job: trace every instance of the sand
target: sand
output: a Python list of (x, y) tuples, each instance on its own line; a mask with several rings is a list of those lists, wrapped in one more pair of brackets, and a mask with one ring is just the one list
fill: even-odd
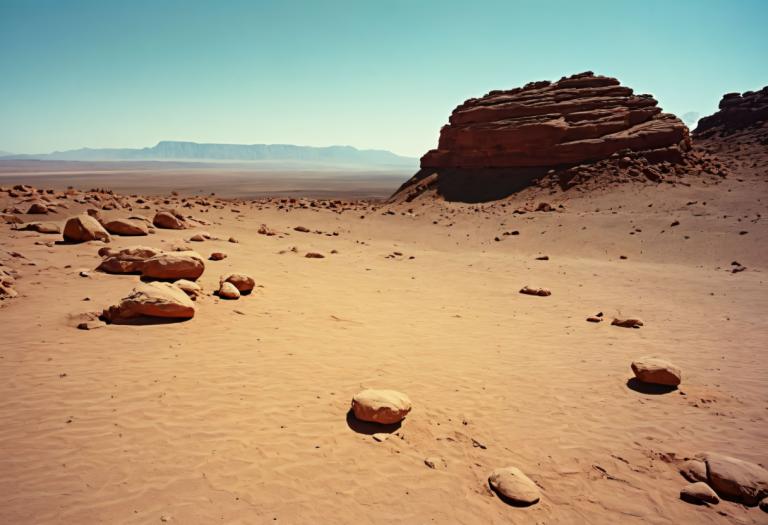
[[(703, 178), (687, 185), (625, 185), (584, 194), (524, 192), (503, 203), (483, 206), (432, 202), (391, 206), (359, 204), (345, 212), (258, 202), (226, 202), (221, 209), (196, 205), (183, 211), (212, 223), (192, 230), (163, 230), (144, 238), (115, 237), (112, 246), (146, 245), (166, 248), (204, 230), (221, 239), (189, 244), (206, 257), (215, 250), (229, 254), (223, 261), (207, 261), (196, 318), (178, 323), (76, 330), (80, 314), (103, 309), (129, 293), (140, 278), (96, 273), (99, 244), (35, 245), (58, 237), (0, 227), (0, 263), (23, 272), (15, 287), (21, 295), (0, 307), (0, 522), (7, 523), (517, 523), (766, 523), (766, 513), (725, 501), (714, 507), (695, 506), (678, 499), (685, 481), (677, 471), (678, 461), (709, 450), (768, 465), (768, 366), (763, 354), (768, 337), (767, 234), (765, 219), (768, 185), (761, 173), (732, 176), (717, 185)], [(348, 415), (352, 395), (364, 388), (396, 389), (409, 395), (414, 407), (400, 428), (380, 443), (371, 436), (380, 429), (362, 425)], [(490, 472), (504, 466), (517, 466), (541, 488), (541, 502), (526, 509), (507, 506), (487, 486)], [(683, 369), (680, 389), (656, 396), (633, 385), (630, 361), (644, 355), (666, 358)], [(221, 274), (244, 271), (257, 279), (254, 293), (231, 302), (213, 297)], [(151, 209), (103, 211), (104, 217), (149, 216), (164, 203), (150, 201)], [(645, 323), (639, 330), (610, 326), (613, 317), (637, 317)], [(60, 222), (86, 206), (67, 201), (72, 207), (41, 219)], [(546, 199), (559, 211), (512, 213)], [(519, 294), (524, 285), (552, 290), (548, 298)], [(263, 222), (280, 234), (269, 237), (255, 233)], [(19, 202), (0, 192), (0, 209)], [(299, 225), (331, 235), (293, 231)], [(585, 322), (600, 311), (606, 322)], [(307, 252), (322, 253), (323, 259), (305, 258)], [(734, 260), (747, 268), (732, 274)]]

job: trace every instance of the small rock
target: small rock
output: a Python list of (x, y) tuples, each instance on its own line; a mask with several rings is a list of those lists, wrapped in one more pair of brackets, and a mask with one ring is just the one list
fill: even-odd
[(195, 300), (202, 295), (202, 290), (201, 286), (194, 282), (184, 279), (180, 279), (172, 283), (184, 292), (193, 300)]
[(424, 460), (425, 465), (431, 469), (440, 470), (447, 468), (447, 463), (445, 459), (441, 457), (429, 457)]
[(632, 362), (631, 367), (636, 378), (643, 383), (654, 384), (669, 386), (678, 386), (681, 382), (681, 369), (668, 361), (661, 359), (649, 357), (645, 357)]
[(214, 252), (210, 255), (209, 259), (215, 261), (220, 261), (226, 258), (227, 258), (227, 254), (222, 252)]
[(599, 323), (603, 321), (603, 319), (599, 317), (595, 316), (591, 316), (587, 318), (586, 321), (594, 323)]
[(231, 273), (221, 277), (220, 284), (224, 282), (230, 282), (236, 287), (241, 294), (246, 294), (251, 292), (255, 286), (255, 280), (251, 277), (245, 274), (235, 273)]
[(390, 436), (390, 434), (386, 433), (375, 433), (371, 435), (373, 439), (378, 442), (383, 442), (387, 440)]
[(682, 488), (680, 492), (680, 498), (686, 502), (698, 504), (705, 503), (716, 504), (720, 501), (717, 495), (707, 483), (701, 481), (692, 483)]
[(310, 231), (309, 229), (303, 226), (298, 226), (294, 228), (294, 231), (305, 233), (309, 233)]
[(235, 285), (230, 282), (224, 282), (221, 283), (218, 293), (219, 297), (226, 299), (235, 300), (239, 299), (241, 295), (240, 292)]
[(518, 293), (529, 295), (540, 296), (544, 297), (545, 296), (550, 296), (552, 291), (542, 288), (532, 288), (528, 286), (524, 286)]
[(402, 421), (412, 409), (412, 404), (409, 398), (405, 394), (392, 390), (382, 390), (366, 389), (355, 395), (352, 400), (352, 409), (355, 416), (358, 420), (384, 424), (393, 424)]
[(166, 211), (162, 211), (155, 214), (152, 222), (155, 227), (166, 229), (176, 229), (178, 230), (187, 228), (186, 222), (170, 212)]
[(614, 318), (611, 324), (612, 326), (616, 326), (628, 328), (640, 328), (645, 324), (641, 320), (632, 318), (624, 319)]
[(537, 485), (521, 471), (515, 467), (507, 467), (494, 470), (489, 477), (489, 483), (492, 489), (506, 501), (514, 505), (523, 506), (528, 506), (537, 503), (540, 499), (540, 491)]
[(315, 252), (309, 252), (304, 256), (307, 258), (324, 258), (325, 256), (319, 253)]

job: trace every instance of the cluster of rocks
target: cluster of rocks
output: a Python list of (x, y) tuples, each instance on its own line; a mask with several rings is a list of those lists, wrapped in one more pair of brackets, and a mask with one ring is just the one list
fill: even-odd
[(696, 504), (718, 504), (720, 498), (750, 506), (759, 506), (768, 513), (768, 472), (759, 465), (718, 453), (706, 452), (684, 462), (680, 468), (681, 475), (692, 484), (682, 487), (680, 494), (681, 499)]
[(0, 301), (17, 297), (18, 293), (14, 288), (15, 282), (18, 275), (16, 271), (9, 268), (0, 263)]

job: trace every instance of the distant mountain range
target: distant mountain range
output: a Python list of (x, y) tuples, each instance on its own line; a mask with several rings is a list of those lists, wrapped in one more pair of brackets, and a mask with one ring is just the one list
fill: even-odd
[(209, 162), (261, 162), (330, 166), (347, 166), (381, 168), (413, 168), (418, 166), (418, 159), (400, 156), (385, 150), (359, 150), (350, 146), (315, 147), (277, 144), (255, 144), (251, 145), (202, 143), (175, 141), (162, 141), (153, 147), (137, 148), (116, 148), (96, 149), (86, 148), (41, 154), (0, 154), (0, 160), (52, 160), (75, 161), (140, 161), (155, 160)]

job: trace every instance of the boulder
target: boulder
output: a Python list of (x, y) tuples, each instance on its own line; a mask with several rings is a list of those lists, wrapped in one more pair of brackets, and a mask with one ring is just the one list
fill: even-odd
[(170, 283), (153, 282), (151, 283), (143, 283), (134, 289), (130, 295), (122, 299), (118, 305), (112, 306), (103, 312), (103, 318), (111, 323), (117, 323), (140, 317), (151, 317), (171, 319), (189, 319), (195, 316), (195, 307), (193, 302), (182, 290)]
[(539, 501), (541, 496), (538, 486), (519, 469), (515, 467), (507, 467), (494, 470), (489, 477), (489, 484), (494, 491), (502, 497), (505, 501), (514, 505), (523, 506), (533, 505)]
[(678, 386), (681, 382), (682, 374), (680, 368), (668, 361), (661, 359), (650, 357), (645, 357), (632, 362), (631, 367), (638, 381), (644, 383), (668, 386)]
[(706, 463), (702, 460), (698, 459), (689, 459), (682, 464), (679, 470), (682, 476), (691, 483), (700, 482), (705, 482), (708, 480)]
[(405, 394), (392, 390), (382, 390), (366, 389), (356, 394), (352, 400), (352, 410), (355, 416), (358, 420), (383, 424), (393, 424), (402, 421), (412, 409), (412, 405), (411, 401)]
[(111, 238), (109, 234), (96, 219), (87, 214), (80, 214), (67, 220), (64, 228), (63, 235), (65, 241), (78, 243), (96, 240), (106, 242), (110, 242)]
[(255, 280), (251, 277), (245, 274), (237, 273), (232, 273), (221, 277), (220, 283), (229, 282), (235, 286), (241, 294), (247, 294), (251, 292), (255, 286)]
[(170, 229), (186, 229), (187, 227), (186, 222), (172, 213), (165, 211), (157, 212), (152, 221), (153, 225), (159, 228)]
[(202, 289), (200, 285), (194, 282), (184, 279), (180, 279), (172, 283), (187, 294), (193, 301), (202, 295)]
[(239, 299), (241, 295), (239, 291), (235, 285), (230, 282), (222, 282), (219, 289), (218, 294), (221, 298), (234, 300)]
[(682, 488), (680, 494), (680, 498), (685, 501), (692, 503), (699, 504), (703, 503), (716, 504), (720, 501), (717, 495), (707, 483), (700, 481), (698, 482), (692, 483)]
[(707, 463), (708, 484), (723, 498), (743, 503), (749, 506), (756, 506), (763, 498), (768, 497), (768, 472), (758, 465), (721, 454), (709, 452), (703, 455), (703, 460)]
[(49, 213), (49, 208), (44, 204), (39, 202), (35, 202), (31, 204), (26, 213), (29, 214), (45, 214)]
[(163, 252), (146, 260), (142, 269), (142, 277), (153, 279), (187, 279), (193, 281), (200, 277), (204, 271), (205, 267), (203, 258), (195, 252), (191, 251), (186, 251), (182, 252)]
[(146, 261), (162, 253), (162, 251), (152, 248), (141, 246), (133, 246), (117, 250), (106, 248), (99, 249), (99, 255), (104, 258), (96, 270), (114, 274), (142, 273)]
[(148, 228), (146, 224), (140, 221), (128, 219), (117, 219), (105, 223), (104, 226), (109, 233), (122, 236), (143, 236), (148, 235)]

